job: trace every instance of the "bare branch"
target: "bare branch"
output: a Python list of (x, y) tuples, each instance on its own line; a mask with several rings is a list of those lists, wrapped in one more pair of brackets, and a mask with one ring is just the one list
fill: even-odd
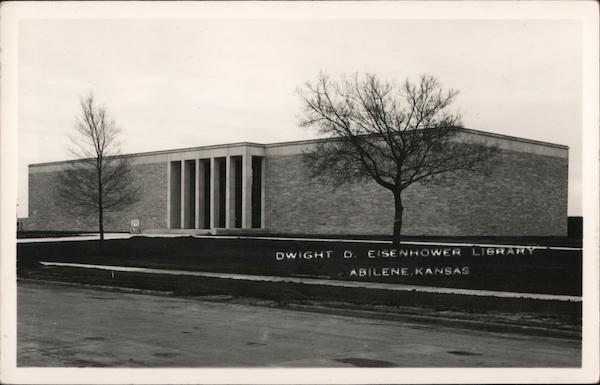
[[(302, 105), (302, 112), (299, 116), (300, 126), (316, 129), (319, 134), (331, 140), (318, 144), (314, 150), (304, 154), (304, 160), (312, 177), (318, 177), (335, 186), (358, 180), (371, 180), (392, 191), (398, 204), (403, 190), (414, 183), (432, 180), (438, 175), (454, 171), (480, 172), (484, 167), (480, 167), (496, 155), (497, 149), (493, 147), (460, 142), (455, 139), (461, 127), (460, 115), (450, 109), (458, 94), (456, 90), (443, 88), (435, 77), (424, 74), (415, 84), (407, 80), (401, 84), (380, 81), (374, 74), (357, 75), (337, 81), (331, 80), (326, 74), (320, 73), (316, 83), (307, 82), (304, 88), (298, 90)], [(400, 202), (399, 210), (401, 215), (402, 207)]]
[(93, 95), (89, 94), (80, 100), (80, 111), (75, 122), (75, 135), (70, 135), (72, 146), (69, 151), (77, 160), (67, 164), (62, 172), (58, 173), (56, 194), (59, 205), (66, 208), (70, 211), (84, 214), (97, 213), (98, 217), (101, 239), (103, 238), (103, 212), (118, 210), (136, 202), (139, 198), (139, 190), (130, 183), (131, 177), (131, 159), (119, 156), (120, 152), (117, 140), (120, 131), (114, 120), (110, 119), (105, 106), (97, 106)]

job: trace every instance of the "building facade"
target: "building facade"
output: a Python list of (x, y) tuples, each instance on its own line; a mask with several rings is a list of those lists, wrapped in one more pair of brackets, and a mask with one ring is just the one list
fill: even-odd
[[(132, 158), (132, 182), (140, 187), (140, 201), (122, 211), (105, 213), (105, 231), (130, 231), (132, 222), (138, 223), (142, 232), (237, 233), (255, 233), (325, 235), (390, 235), (392, 230), (394, 212), (392, 193), (373, 182), (351, 184), (335, 188), (310, 178), (302, 160), (303, 153), (314, 147), (318, 139), (274, 144), (241, 143), (124, 155)], [(567, 227), (568, 147), (559, 145), (465, 129), (461, 134), (469, 139), (498, 146), (501, 151), (490, 174), (447, 175), (445, 184), (416, 184), (408, 188), (403, 195), (404, 209), (403, 233), (409, 235), (478, 236), (566, 236)], [(29, 217), (23, 223), (24, 230), (61, 231), (97, 231), (96, 215), (71, 215), (55, 203), (56, 174), (61, 172), (67, 161), (29, 165)]]

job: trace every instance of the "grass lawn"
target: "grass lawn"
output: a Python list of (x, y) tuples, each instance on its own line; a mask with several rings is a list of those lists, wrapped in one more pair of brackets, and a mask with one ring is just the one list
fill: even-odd
[[(390, 244), (247, 239), (202, 239), (190, 237), (164, 238), (134, 237), (130, 239), (106, 240), (101, 247), (100, 241), (75, 241), (40, 243), (21, 243), (17, 245), (18, 275), (25, 276), (38, 269), (38, 261), (68, 262), (218, 272), (286, 276), (301, 276), (345, 280), (369, 281), (475, 289), (570, 295), (581, 295), (582, 256), (579, 250), (556, 250), (540, 249), (515, 251), (510, 255), (506, 249), (500, 254), (496, 249), (489, 256), (486, 249), (466, 247), (450, 248), (446, 255), (431, 256), (432, 249), (442, 249), (449, 246), (402, 246), (402, 250), (407, 253), (413, 251), (413, 256), (382, 257), (368, 258), (369, 250), (386, 250), (392, 248)], [(381, 273), (384, 269), (403, 268), (415, 274), (403, 276), (360, 276), (351, 274), (362, 268)], [(318, 253), (330, 254), (331, 258), (298, 258), (298, 253), (311, 252), (313, 256)], [(428, 267), (433, 273), (436, 269), (450, 268), (452, 275), (438, 274), (426, 275)], [(353, 253), (354, 258), (344, 258), (344, 251)], [(429, 249), (426, 256), (414, 254), (421, 253), (423, 249)], [(286, 257), (291, 253), (297, 253), (295, 258)], [(465, 266), (469, 274), (463, 274)], [(424, 274), (416, 274), (419, 268)], [(460, 269), (460, 274), (453, 273)]]

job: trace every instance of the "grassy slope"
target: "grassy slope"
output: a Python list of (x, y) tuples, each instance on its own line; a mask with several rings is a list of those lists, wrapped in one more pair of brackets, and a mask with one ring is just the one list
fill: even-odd
[[(335, 279), (350, 279), (349, 274), (352, 267), (391, 267), (406, 266), (412, 269), (416, 266), (469, 266), (470, 274), (462, 276), (371, 277), (358, 280), (465, 288), (573, 295), (581, 295), (581, 251), (537, 250), (531, 255), (497, 256), (472, 256), (469, 247), (462, 248), (460, 257), (406, 257), (370, 259), (366, 257), (367, 250), (390, 248), (386, 245), (357, 243), (223, 239), (201, 239), (189, 237), (175, 238), (156, 238), (136, 237), (131, 239), (105, 241), (101, 249), (99, 241), (89, 241), (18, 244), (18, 266), (21, 274), (35, 267), (37, 261), (52, 261), (175, 269), (184, 269), (204, 271), (289, 276), (313, 276)], [(275, 251), (303, 251), (307, 250), (333, 250), (334, 257), (328, 260), (276, 261)], [(350, 260), (343, 259), (341, 255), (344, 250), (351, 250), (358, 258)]]

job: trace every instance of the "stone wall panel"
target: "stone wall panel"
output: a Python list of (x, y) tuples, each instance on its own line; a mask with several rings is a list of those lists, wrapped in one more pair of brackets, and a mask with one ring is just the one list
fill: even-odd
[[(412, 235), (500, 236), (565, 236), (567, 231), (567, 195), (568, 159), (564, 157), (503, 149), (490, 175), (470, 174), (458, 174), (446, 175), (444, 183), (412, 185), (403, 193), (404, 211), (403, 234)], [(357, 183), (334, 188), (317, 180), (311, 180), (302, 163), (302, 154), (290, 154), (265, 156), (265, 227), (270, 233), (292, 234), (389, 235), (392, 231), (394, 208), (392, 193), (373, 182)], [(129, 231), (131, 218), (140, 218), (142, 229), (167, 229), (167, 162), (133, 164), (131, 182), (140, 186), (142, 200), (119, 212), (107, 213), (105, 220), (105, 231)], [(52, 169), (47, 172), (34, 172), (29, 174), (29, 217), (23, 221), (23, 230), (72, 231), (97, 231), (97, 219), (95, 213), (73, 214), (56, 205), (55, 188), (57, 169)]]
[[(130, 219), (140, 219), (140, 228), (166, 228), (167, 176), (167, 164), (157, 163), (153, 164), (132, 164), (131, 183), (140, 186), (140, 201), (118, 212), (106, 212), (104, 219), (105, 232), (117, 232), (130, 231)], [(98, 231), (98, 221), (97, 214), (93, 212), (84, 213), (67, 210), (57, 204), (56, 190), (57, 184), (57, 175), (60, 171), (29, 173), (29, 217), (23, 221), (24, 230), (47, 231)]]
[[(499, 155), (490, 175), (474, 174), (452, 174), (445, 177), (446, 182), (433, 184), (416, 184), (408, 188), (403, 195), (404, 210), (403, 223), (403, 233), (409, 235), (506, 236), (565, 236), (567, 228), (567, 187), (568, 159), (557, 157), (503, 150)], [(334, 188), (310, 179), (302, 164), (302, 154), (271, 157), (266, 159), (266, 227), (273, 232), (295, 234), (355, 234), (388, 235), (392, 232), (394, 209), (392, 193), (373, 182), (348, 185)]]

